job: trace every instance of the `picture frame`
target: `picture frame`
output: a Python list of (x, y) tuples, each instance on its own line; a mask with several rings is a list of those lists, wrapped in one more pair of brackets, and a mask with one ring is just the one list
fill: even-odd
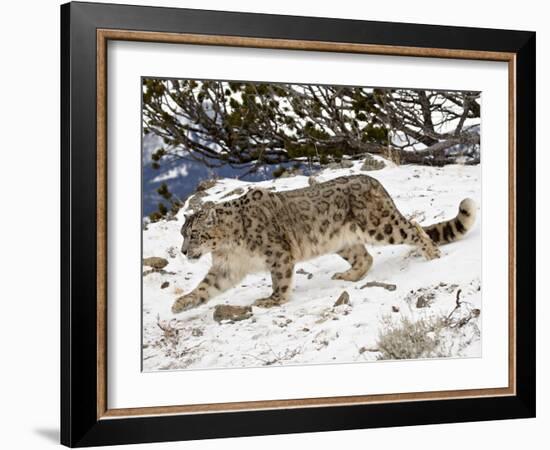
[[(534, 417), (536, 408), (535, 349), (535, 40), (534, 32), (303, 17), (72, 2), (61, 6), (61, 404), (61, 444), (73, 447), (245, 436)], [(152, 42), (159, 44), (268, 49), (354, 54), (505, 62), (508, 69), (508, 149), (499, 149), (508, 159), (508, 259), (508, 386), (499, 388), (330, 397), (300, 398), (191, 405), (152, 405), (142, 408), (109, 408), (107, 397), (108, 334), (107, 285), (108, 234), (107, 157), (107, 44), (113, 41)]]

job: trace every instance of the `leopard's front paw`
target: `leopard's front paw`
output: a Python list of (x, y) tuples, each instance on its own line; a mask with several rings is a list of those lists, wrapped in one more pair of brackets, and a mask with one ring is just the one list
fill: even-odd
[(342, 280), (346, 281), (355, 282), (361, 280), (366, 275), (366, 271), (348, 270), (349, 271), (335, 273), (331, 278), (331, 279), (336, 280)]
[(177, 298), (173, 305), (171, 309), (172, 313), (176, 314), (196, 307), (205, 302), (201, 300), (197, 295), (188, 294)]
[(435, 259), (440, 258), (441, 254), (440, 250), (437, 246), (433, 245), (435, 246), (429, 246), (423, 251), (424, 255), (427, 260), (431, 260)]

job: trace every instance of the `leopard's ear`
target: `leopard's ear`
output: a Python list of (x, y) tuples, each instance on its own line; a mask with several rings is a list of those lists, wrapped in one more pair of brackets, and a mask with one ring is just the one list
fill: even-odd
[(205, 225), (208, 226), (213, 226), (217, 224), (217, 216), (215, 208), (214, 209), (213, 207), (208, 209), (205, 221)]
[(189, 224), (192, 213), (186, 212), (184, 212), (183, 216), (183, 220), (182, 229), (183, 231), (183, 227), (187, 226)]

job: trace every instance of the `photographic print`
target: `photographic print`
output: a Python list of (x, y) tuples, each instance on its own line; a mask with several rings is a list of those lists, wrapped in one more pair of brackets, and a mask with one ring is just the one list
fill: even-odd
[(535, 32), (169, 8), (76, 2), (61, 6), (61, 289), (61, 443), (74, 447), (329, 431), (536, 417), (535, 291), (535, 163), (536, 37)]
[(482, 333), (481, 240), (481, 93), (468, 91), (352, 86), (142, 77), (142, 136), (142, 371), (238, 368), (315, 364), (376, 363), (391, 360), (480, 357)]

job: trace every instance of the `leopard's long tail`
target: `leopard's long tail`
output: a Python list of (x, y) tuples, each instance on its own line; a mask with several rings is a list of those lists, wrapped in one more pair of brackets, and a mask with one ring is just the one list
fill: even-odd
[(461, 239), (472, 227), (475, 222), (477, 209), (476, 202), (468, 197), (460, 202), (458, 213), (456, 217), (452, 219), (423, 227), (424, 231), (428, 234), (432, 241), (438, 245), (445, 244)]

